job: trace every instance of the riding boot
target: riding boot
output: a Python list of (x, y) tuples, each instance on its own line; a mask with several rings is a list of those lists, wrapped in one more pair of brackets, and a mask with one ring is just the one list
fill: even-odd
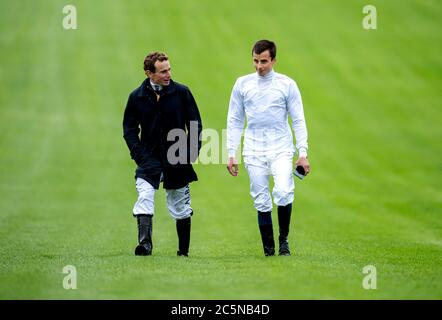
[(275, 253), (275, 246), (273, 232), (273, 226), (271, 216), (271, 212), (262, 212), (258, 211), (258, 221), (262, 242), (265, 256), (273, 256)]
[(137, 215), (138, 233), (138, 241), (139, 243), (135, 250), (135, 255), (146, 256), (152, 254), (153, 245), (152, 244), (152, 215)]
[(179, 256), (188, 256), (190, 241), (191, 221), (191, 217), (189, 217), (184, 219), (176, 220), (176, 226), (178, 237), (179, 242), (177, 254)]
[(290, 222), (292, 207), (291, 203), (285, 206), (278, 206), (278, 212), (279, 234), (279, 256), (290, 256), (290, 251), (289, 247), (288, 238)]

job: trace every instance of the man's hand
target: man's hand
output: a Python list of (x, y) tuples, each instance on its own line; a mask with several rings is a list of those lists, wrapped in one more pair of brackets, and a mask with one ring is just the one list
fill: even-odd
[(303, 167), (305, 172), (305, 176), (307, 176), (309, 174), (310, 170), (310, 166), (308, 161), (307, 158), (303, 157), (301, 157), (296, 161), (295, 166), (301, 166)]
[(233, 176), (237, 176), (239, 168), (236, 159), (233, 157), (229, 157), (229, 162), (227, 168), (228, 172)]

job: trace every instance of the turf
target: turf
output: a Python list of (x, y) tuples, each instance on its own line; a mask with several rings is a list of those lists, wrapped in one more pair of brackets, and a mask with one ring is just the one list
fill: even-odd
[[(440, 153), (442, 106), (442, 39), (441, 26), (442, 6), (439, 1), (370, 1), (378, 10), (378, 30), (362, 29), (364, 1), (193, 1), (70, 1), (78, 10), (78, 30), (63, 30), (62, 25), (64, 1), (0, 1), (0, 127), (0, 299), (442, 299), (442, 163)], [(223, 164), (196, 164), (200, 181), (191, 185), (193, 211), (191, 255), (188, 259), (175, 257), (177, 242), (174, 222), (167, 213), (163, 189), (157, 193), (154, 226), (154, 256), (135, 258), (136, 224), (130, 213), (136, 197), (133, 175), (134, 166), (122, 136), (122, 115), (128, 94), (143, 81), (142, 60), (148, 51), (165, 50), (171, 58), (174, 79), (190, 86), (202, 113), (204, 126), (221, 133), (225, 123), (230, 91), (237, 76), (253, 72), (250, 51), (254, 41), (262, 38), (271, 38), (278, 44), (277, 71), (296, 78), (303, 97), (308, 128), (312, 174), (297, 184), (290, 240), (294, 254), (290, 257), (263, 257), (255, 213), (248, 191), (248, 177), (242, 165), (238, 178), (229, 177)], [(62, 269), (67, 265), (75, 265), (78, 275), (76, 290), (64, 290)], [(377, 290), (364, 290), (362, 268), (373, 264), (377, 270)]]

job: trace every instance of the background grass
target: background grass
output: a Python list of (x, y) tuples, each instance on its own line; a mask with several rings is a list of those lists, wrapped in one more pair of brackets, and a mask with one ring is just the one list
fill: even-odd
[[(442, 194), (441, 129), (442, 39), (441, 26), (442, 6), (439, 1), (371, 1), (378, 11), (378, 29), (369, 31), (361, 28), (363, 1), (206, 1), (70, 1), (77, 8), (78, 30), (63, 30), (62, 25), (64, 1), (0, 1), (0, 196), (0, 299), (431, 299), (442, 299)], [(290, 257), (263, 257), (254, 209), (248, 191), (248, 177), (242, 166), (238, 178), (229, 177), (223, 164), (195, 165), (201, 181), (192, 185), (193, 223), (190, 259), (178, 259), (175, 255), (177, 243), (174, 222), (166, 211), (164, 191), (157, 192), (154, 226), (154, 256), (140, 258), (132, 255), (136, 240), (136, 223), (130, 213), (136, 197), (133, 176), (134, 167), (122, 136), (122, 116), (128, 94), (143, 81), (142, 62), (148, 51), (163, 50), (170, 55), (174, 79), (190, 86), (202, 113), (204, 127), (221, 131), (225, 126), (230, 91), (237, 76), (252, 72), (250, 51), (254, 41), (263, 38), (273, 39), (279, 47), (275, 69), (296, 79), (303, 95), (308, 128), (312, 173), (306, 180), (297, 183), (290, 240), (295, 254)], [(63, 290), (63, 266), (74, 265), (78, 273), (78, 290)], [(370, 264), (377, 267), (377, 290), (362, 289), (363, 267)]]

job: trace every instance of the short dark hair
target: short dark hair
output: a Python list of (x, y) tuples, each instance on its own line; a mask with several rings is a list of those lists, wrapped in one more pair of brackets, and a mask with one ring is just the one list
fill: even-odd
[(145, 71), (150, 71), (154, 73), (156, 72), (155, 64), (157, 60), (161, 62), (169, 59), (167, 55), (165, 53), (156, 51), (157, 52), (152, 52), (150, 53), (145, 57), (143, 66)]
[(253, 54), (253, 53), (260, 54), (265, 51), (268, 50), (269, 50), (270, 56), (272, 60), (276, 57), (276, 46), (274, 42), (267, 40), (258, 40), (254, 45), (252, 51), (252, 56)]

